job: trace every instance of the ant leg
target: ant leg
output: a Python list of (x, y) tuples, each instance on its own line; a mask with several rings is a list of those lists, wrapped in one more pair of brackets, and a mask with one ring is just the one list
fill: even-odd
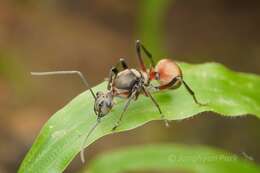
[(101, 117), (98, 117), (96, 122), (90, 130), (84, 140), (81, 147), (80, 156), (82, 163), (86, 162), (85, 161), (84, 152), (84, 146), (87, 141), (89, 137), (99, 124), (101, 121)]
[(181, 77), (177, 77), (177, 79), (181, 81), (181, 83), (183, 83), (186, 89), (193, 98), (194, 102), (199, 105), (202, 106), (206, 106), (207, 104), (200, 103), (197, 99), (194, 92), (188, 85)]
[[(110, 71), (108, 83), (107, 89), (110, 90), (112, 86), (111, 85), (111, 84), (113, 80), (117, 75), (119, 71), (118, 72), (118, 67), (119, 63), (117, 64), (115, 65), (117, 66), (112, 67)], [(120, 58), (120, 63), (123, 69), (128, 69), (128, 66), (124, 58)]]
[(109, 91), (111, 89), (112, 85), (111, 85), (113, 81), (116, 77), (118, 73), (118, 69), (116, 67), (112, 67), (109, 74), (109, 78), (107, 88)]
[(71, 74), (75, 74), (79, 76), (87, 88), (89, 88), (90, 91), (95, 100), (96, 100), (96, 97), (91, 87), (89, 87), (89, 85), (86, 79), (80, 71), (53, 71), (49, 72), (31, 72), (31, 75), (43, 76), (46, 75), (58, 75)]
[(165, 126), (168, 127), (169, 125), (168, 121), (163, 114), (161, 109), (158, 103), (151, 94), (150, 92), (143, 87), (142, 88), (142, 89), (144, 92), (152, 101), (157, 108), (161, 116), (161, 120), (162, 118), (165, 122)]
[(120, 123), (122, 120), (123, 116), (130, 104), (130, 103), (134, 98), (137, 92), (137, 90), (135, 90), (130, 96), (126, 103), (122, 112), (119, 119), (115, 125), (112, 130), (115, 131), (113, 130), (117, 130), (116, 129), (120, 124)]
[(174, 85), (174, 84), (180, 80), (179, 77), (175, 77), (172, 81), (164, 85), (162, 85), (152, 86), (157, 90), (163, 90), (169, 88)]
[(153, 68), (155, 67), (155, 63), (152, 57), (152, 55), (143, 45), (140, 41), (141, 40), (137, 40), (136, 43), (136, 50), (138, 58), (139, 61), (142, 69), (143, 70), (145, 71), (146, 69), (144, 62), (141, 55), (141, 49), (143, 50), (147, 57), (148, 57)]
[(120, 62), (123, 68), (124, 69), (128, 69), (128, 66), (124, 58), (120, 58)]
[(118, 63), (113, 67), (118, 69), (119, 67), (119, 65), (121, 65), (123, 69), (123, 70), (128, 69), (128, 66), (125, 59), (124, 58), (120, 58)]

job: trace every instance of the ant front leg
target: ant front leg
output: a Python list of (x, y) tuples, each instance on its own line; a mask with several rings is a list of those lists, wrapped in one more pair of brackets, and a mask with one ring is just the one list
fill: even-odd
[(138, 59), (141, 66), (141, 69), (144, 71), (146, 71), (146, 67), (141, 54), (141, 49), (143, 50), (147, 57), (148, 57), (153, 68), (155, 67), (155, 63), (152, 57), (152, 55), (143, 45), (140, 41), (141, 40), (137, 40), (136, 43), (136, 50)]
[(86, 162), (85, 161), (84, 150), (84, 146), (87, 141), (89, 137), (96, 128), (101, 122), (101, 117), (98, 117), (96, 122), (92, 127), (85, 138), (84, 139), (81, 147), (80, 156), (82, 163)]
[(129, 68), (124, 58), (120, 58), (119, 62), (120, 60), (120, 62), (115, 65), (117, 66), (112, 67), (110, 71), (108, 83), (107, 89), (110, 90), (112, 86), (110, 85), (114, 82), (113, 81), (116, 77), (119, 72), (118, 68), (119, 64), (121, 65), (124, 70), (128, 69)]
[(40, 76), (56, 75), (62, 75), (75, 74), (79, 76), (86, 87), (89, 88), (89, 89), (94, 99), (96, 100), (96, 96), (95, 96), (94, 92), (91, 87), (89, 87), (89, 85), (86, 79), (83, 74), (79, 71), (51, 71), (47, 72), (31, 72), (31, 75)]
[(197, 99), (194, 92), (188, 85), (181, 77), (176, 77), (184, 86), (191, 96), (192, 96), (195, 103), (200, 106), (206, 106), (207, 104), (200, 103)]
[(112, 130), (113, 130), (113, 131), (117, 129), (117, 128), (120, 124), (122, 120), (124, 114), (129, 106), (131, 102), (134, 98), (135, 97), (136, 97), (137, 90), (133, 91), (127, 101), (121, 114), (119, 119), (115, 125)]
[(124, 58), (120, 58), (120, 61), (121, 65), (124, 70), (129, 68), (128, 67), (128, 66)]
[(118, 63), (114, 66), (114, 68), (118, 69), (121, 64), (122, 69), (125, 70), (129, 68), (124, 58), (120, 58)]
[(142, 89), (146, 96), (147, 95), (149, 97), (157, 108), (161, 116), (161, 120), (162, 118), (165, 122), (165, 126), (168, 127), (169, 125), (168, 121), (163, 114), (161, 109), (158, 103), (154, 98), (149, 91), (144, 88), (146, 87), (142, 87)]
[(116, 67), (112, 67), (110, 71), (109, 76), (107, 87), (107, 88), (109, 91), (112, 87), (113, 80), (115, 79), (118, 73), (118, 69)]

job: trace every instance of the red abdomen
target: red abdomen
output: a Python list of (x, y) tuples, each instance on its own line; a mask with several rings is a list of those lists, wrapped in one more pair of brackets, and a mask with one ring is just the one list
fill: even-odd
[(160, 85), (166, 85), (172, 81), (175, 78), (179, 76), (180, 77), (182, 77), (182, 73), (180, 68), (173, 60), (169, 59), (163, 59), (159, 61), (155, 68), (155, 71), (159, 73), (159, 81)]

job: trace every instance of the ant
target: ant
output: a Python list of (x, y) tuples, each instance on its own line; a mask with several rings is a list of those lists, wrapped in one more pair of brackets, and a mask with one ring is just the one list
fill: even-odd
[[(101, 118), (107, 115), (111, 110), (114, 105), (113, 99), (117, 96), (125, 98), (129, 98), (128, 99), (121, 114), (119, 119), (115, 125), (112, 130), (116, 130), (122, 120), (123, 116), (126, 111), (132, 100), (137, 100), (141, 93), (150, 98), (157, 108), (161, 116), (165, 121), (167, 127), (169, 122), (165, 119), (160, 107), (156, 100), (152, 97), (149, 86), (157, 90), (172, 89), (178, 88), (182, 83), (187, 90), (192, 96), (196, 104), (200, 105), (204, 105), (197, 100), (193, 91), (183, 79), (182, 72), (179, 66), (173, 61), (169, 59), (163, 59), (159, 61), (156, 66), (153, 60), (152, 55), (143, 45), (138, 39), (136, 42), (136, 49), (138, 60), (142, 69), (140, 70), (129, 68), (125, 60), (121, 58), (119, 63), (110, 70), (109, 78), (106, 92), (98, 91), (95, 95), (92, 89), (89, 85), (86, 79), (81, 72), (77, 71), (63, 71), (41, 72), (32, 72), (31, 75), (49, 75), (70, 74), (74, 74), (78, 75), (86, 86), (90, 91), (95, 101), (94, 104), (94, 111), (97, 116), (97, 120), (86, 136), (82, 145), (80, 156), (83, 163), (85, 162), (84, 153), (84, 145), (91, 134), (99, 124), (101, 122)], [(141, 50), (143, 50), (146, 55), (149, 59), (151, 64), (151, 68), (147, 69), (144, 63), (143, 59), (141, 55)], [(153, 86), (149, 83), (153, 80), (159, 81), (159, 86)], [(118, 70), (118, 65), (121, 64), (123, 70), (121, 71)]]
[(95, 94), (91, 87), (89, 87), (89, 85), (86, 79), (81, 72), (77, 71), (52, 71), (50, 72), (31, 72), (31, 75), (43, 76), (46, 75), (58, 75), (75, 74), (79, 76), (87, 88), (89, 88), (90, 91), (95, 101), (94, 104), (94, 111), (97, 117), (97, 121), (96, 122), (92, 127), (85, 138), (82, 144), (81, 149), (80, 156), (81, 160), (84, 164), (85, 161), (84, 154), (84, 145), (92, 132), (93, 132), (98, 125), (101, 121), (101, 118), (108, 114), (111, 110), (114, 104), (113, 101), (114, 96), (111, 90), (108, 90), (104, 92), (100, 91), (99, 91)]
[[(138, 60), (142, 69), (140, 70), (129, 68), (127, 64), (123, 58), (120, 59), (120, 63), (123, 69), (122, 71), (118, 71), (118, 64), (111, 69), (107, 89), (112, 91), (114, 96), (126, 97), (128, 99), (120, 116), (118, 120), (112, 130), (115, 130), (119, 125), (122, 120), (123, 116), (132, 100), (137, 100), (139, 95), (141, 93), (150, 98), (157, 108), (161, 116), (165, 121), (166, 126), (168, 126), (168, 122), (165, 118), (158, 103), (151, 94), (148, 87), (152, 87), (157, 90), (171, 89), (175, 89), (179, 87), (182, 83), (191, 95), (196, 104), (200, 105), (204, 105), (198, 101), (193, 91), (183, 79), (182, 72), (179, 66), (173, 61), (169, 59), (163, 59), (159, 61), (156, 66), (153, 60), (152, 55), (144, 46), (138, 39), (136, 42), (136, 49)], [(147, 69), (142, 57), (141, 50), (144, 52), (150, 61), (151, 65), (150, 69)], [(151, 80), (157, 80), (160, 84), (157, 86), (153, 86), (150, 84)]]

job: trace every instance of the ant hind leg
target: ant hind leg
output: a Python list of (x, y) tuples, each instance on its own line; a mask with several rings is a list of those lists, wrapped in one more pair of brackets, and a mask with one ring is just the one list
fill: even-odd
[(189, 86), (181, 77), (177, 77), (177, 79), (181, 81), (182, 84), (183, 82), (184, 86), (191, 96), (192, 96), (195, 103), (200, 106), (205, 106), (208, 104), (201, 103), (198, 101), (194, 92)]

